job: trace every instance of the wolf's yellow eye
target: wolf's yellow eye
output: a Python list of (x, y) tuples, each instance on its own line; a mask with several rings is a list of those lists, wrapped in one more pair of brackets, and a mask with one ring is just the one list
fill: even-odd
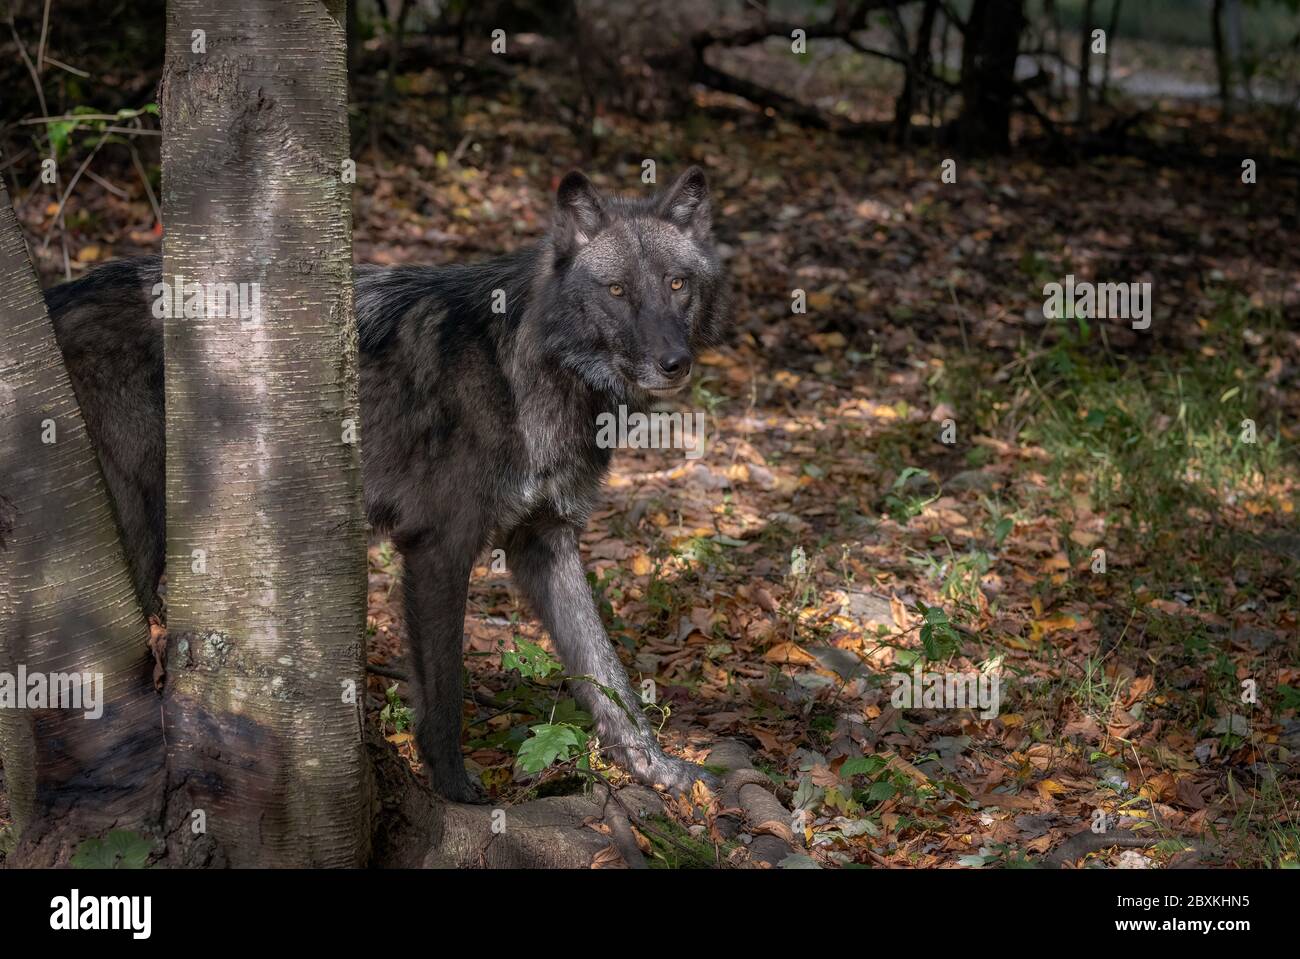
[(679, 291), (685, 286), (685, 280), (681, 278), (675, 278), (671, 280), (670, 286), (673, 291)]
[(616, 297), (621, 297), (624, 292), (623, 287), (619, 284), (613, 284), (609, 286), (609, 292)]

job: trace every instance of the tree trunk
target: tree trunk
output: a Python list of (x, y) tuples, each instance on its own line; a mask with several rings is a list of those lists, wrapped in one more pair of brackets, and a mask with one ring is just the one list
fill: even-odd
[(1082, 11), (1082, 20), (1079, 52), (1078, 101), (1078, 113), (1077, 117), (1080, 133), (1085, 136), (1089, 129), (1091, 120), (1090, 116), (1091, 56), (1094, 4), (1094, 0), (1084, 0)]
[(1104, 105), (1108, 103), (1108, 97), (1112, 63), (1113, 59), (1113, 44), (1117, 31), (1122, 0), (1113, 0), (1106, 33), (1107, 53), (1103, 63), (1103, 72), (1098, 95), (1098, 102)]
[(1211, 10), (1211, 22), (1213, 43), (1222, 111), (1225, 118), (1232, 114), (1232, 88), (1231, 63), (1226, 50), (1223, 28), (1223, 18), (1224, 0), (1214, 0)]
[(158, 699), (152, 685), (149, 635), (124, 558), (108, 496), (7, 191), (0, 187), (0, 675), (12, 696), (32, 693), (27, 682), (14, 690), (20, 670), (55, 689), (62, 685), (50, 674), (81, 675), (65, 688), (71, 698), (50, 698), (42, 709), (29, 698), (7, 701), (0, 689), (0, 748), (11, 811), (19, 842), (11, 861), (35, 866), (65, 862), (77, 843), (111, 827), (147, 829), (162, 782), (162, 745)]
[[(895, 105), (895, 137), (902, 146), (910, 145), (911, 117), (915, 110), (916, 92), (919, 86), (930, 98), (931, 103), (933, 98), (931, 74), (932, 70), (932, 58), (931, 49), (934, 23), (940, 0), (926, 0), (920, 19), (914, 50), (909, 57), (905, 45), (902, 53), (908, 57), (904, 85)], [(896, 5), (890, 8), (897, 28), (901, 28), (901, 20)], [(906, 33), (902, 30), (902, 41), (906, 44)]]
[[(230, 0), (171, 0), (161, 103), (163, 139), (164, 279), (171, 287), (198, 282), (209, 298), (200, 315), (165, 316), (169, 654), (164, 700), (171, 784), (202, 817), (231, 866), (363, 865), (370, 851), (370, 778), (363, 738), (366, 565), (358, 448), (351, 435), (358, 421), (349, 186), (340, 177), (348, 146), (343, 0)], [(244, 310), (216, 301), (214, 284), (242, 284)], [(206, 53), (191, 52), (194, 29), (206, 30)]]
[(1016, 88), (1015, 69), (1021, 32), (1025, 24), (1022, 0), (974, 0), (963, 41), (961, 86), (963, 103), (956, 124), (957, 142), (964, 151), (972, 153), (1001, 153), (1010, 150), (1010, 121)]
[[(1250, 85), (1250, 77), (1243, 64), (1242, 55), (1242, 41), (1243, 37), (1241, 0), (1226, 0), (1224, 12), (1225, 16), (1225, 34), (1224, 38), (1227, 58), (1233, 79), (1240, 77), (1241, 92), (1247, 104), (1253, 101), (1253, 96)], [(1291, 10), (1297, 9), (1292, 5)]]

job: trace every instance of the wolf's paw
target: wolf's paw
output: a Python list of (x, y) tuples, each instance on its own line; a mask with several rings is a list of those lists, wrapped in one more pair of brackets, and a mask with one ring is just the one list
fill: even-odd
[(717, 777), (702, 766), (661, 753), (653, 758), (643, 770), (633, 770), (633, 776), (643, 784), (662, 789), (675, 796), (691, 797), (694, 783), (700, 780), (711, 792), (717, 792), (721, 785)]
[(459, 772), (455, 771), (440, 775), (430, 774), (430, 785), (434, 792), (443, 799), (451, 802), (477, 805), (489, 802), (488, 793), (480, 782), (461, 769)]

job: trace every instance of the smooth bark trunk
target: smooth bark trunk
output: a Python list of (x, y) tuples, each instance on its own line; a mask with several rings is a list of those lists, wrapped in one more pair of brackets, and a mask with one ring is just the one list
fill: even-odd
[[(366, 560), (357, 444), (349, 438), (358, 420), (349, 186), (340, 176), (348, 153), (344, 3), (309, 0), (174, 0), (169, 4), (163, 89), (164, 279), (169, 283), (246, 284), (248, 310), (165, 317), (169, 624), (171, 634), (165, 704), (170, 775), (234, 866), (333, 866), (363, 865), (369, 854), (369, 766), (363, 743)], [(192, 52), (193, 30), (205, 30), (206, 53)]]
[[(65, 862), (78, 843), (111, 827), (144, 829), (156, 815), (162, 777), (162, 746), (158, 698), (152, 686), (148, 630), (131, 581), (98, 462), (83, 421), (8, 194), (0, 184), (0, 674), (0, 681), (23, 700), (0, 699), (0, 750), (11, 812), (19, 841), (11, 862), (37, 866)], [(41, 707), (31, 697), (43, 682), (52, 692)], [(14, 690), (21, 671), (29, 680)]]

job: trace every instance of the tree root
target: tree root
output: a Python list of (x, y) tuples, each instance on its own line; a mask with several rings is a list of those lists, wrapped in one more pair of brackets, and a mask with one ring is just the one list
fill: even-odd
[[(1130, 832), (1093, 833), (1089, 830), (1085, 830), (1067, 839), (1041, 860), (1042, 867), (1058, 869), (1068, 864), (1072, 865), (1085, 855), (1113, 847), (1126, 848), (1148, 848), (1170, 838), (1152, 834), (1141, 834)], [(1194, 865), (1212, 852), (1211, 848), (1201, 843), (1178, 838), (1193, 851), (1189, 857), (1177, 863), (1180, 867)]]
[(724, 811), (717, 819), (717, 830), (726, 838), (749, 835), (748, 856), (750, 863), (761, 867), (774, 867), (797, 850), (797, 841), (793, 827), (793, 814), (773, 792), (774, 787), (767, 776), (752, 767), (752, 751), (743, 743), (733, 740), (724, 740), (715, 745), (708, 756), (709, 764), (727, 769), (721, 795), (721, 803)]
[[(663, 800), (653, 790), (633, 784), (615, 789), (594, 773), (597, 782), (590, 794), (549, 797), (513, 806), (452, 804), (438, 799), (373, 727), (368, 742), (374, 766), (378, 805), (372, 862), (379, 867), (470, 868), (648, 868), (635, 834), (637, 829), (667, 840), (645, 820), (665, 813)], [(726, 740), (713, 748), (709, 763), (727, 768), (716, 826), (724, 839), (748, 839), (746, 865), (775, 867), (796, 848), (789, 810), (772, 794), (770, 781), (752, 767), (747, 746)]]

